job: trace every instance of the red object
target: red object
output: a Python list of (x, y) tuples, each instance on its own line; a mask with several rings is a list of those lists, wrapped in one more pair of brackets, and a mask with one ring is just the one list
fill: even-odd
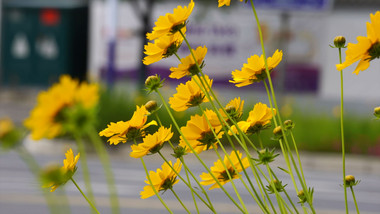
[(40, 16), (40, 21), (45, 25), (49, 26), (53, 26), (58, 24), (60, 20), (60, 12), (58, 10), (54, 9), (45, 9), (41, 11)]

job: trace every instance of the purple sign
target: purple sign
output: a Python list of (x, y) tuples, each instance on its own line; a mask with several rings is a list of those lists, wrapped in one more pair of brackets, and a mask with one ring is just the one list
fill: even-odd
[(331, 8), (332, 0), (253, 0), (254, 6), (261, 9), (265, 9), (286, 10), (318, 10), (316, 11), (326, 10)]

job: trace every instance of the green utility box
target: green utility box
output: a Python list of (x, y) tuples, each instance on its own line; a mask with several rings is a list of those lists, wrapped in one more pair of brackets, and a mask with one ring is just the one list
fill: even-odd
[(80, 0), (3, 0), (2, 6), (1, 43), (1, 79), (2, 85), (13, 86), (38, 85), (45, 86), (57, 81), (60, 75), (67, 74), (80, 79), (84, 79), (87, 71), (88, 31), (88, 1)]

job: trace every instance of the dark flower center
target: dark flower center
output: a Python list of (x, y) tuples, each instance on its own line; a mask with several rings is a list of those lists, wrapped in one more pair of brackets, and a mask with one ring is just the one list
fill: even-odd
[(205, 97), (206, 96), (201, 93), (198, 93), (198, 94), (191, 96), (188, 102), (187, 101), (187, 106), (190, 107), (198, 106), (198, 105), (202, 103)]
[(213, 131), (209, 131), (201, 133), (201, 138), (197, 140), (202, 143), (200, 144), (208, 147), (206, 148), (209, 149), (216, 141), (217, 143), (217, 141), (213, 133), (211, 132)]
[(176, 41), (174, 42), (166, 49), (166, 53), (164, 55), (163, 53), (163, 58), (167, 58), (171, 56), (176, 53), (177, 53), (178, 49), (180, 48), (181, 44), (180, 44)]
[(368, 59), (366, 59), (370, 61), (377, 58), (380, 58), (380, 42), (376, 41), (378, 42), (376, 42), (368, 49), (368, 53), (370, 56), (370, 58)]
[(218, 179), (220, 180), (227, 181), (225, 180), (230, 180), (229, 176), (228, 175), (229, 172), (231, 179), (233, 179), (236, 174), (236, 172), (233, 168), (229, 168), (228, 171), (228, 173), (227, 172), (226, 170), (220, 173), (220, 175)]

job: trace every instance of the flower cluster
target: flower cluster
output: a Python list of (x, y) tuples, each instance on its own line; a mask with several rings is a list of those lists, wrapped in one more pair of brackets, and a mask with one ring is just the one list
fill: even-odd
[(31, 112), (30, 117), (24, 121), (24, 125), (31, 130), (32, 138), (36, 140), (43, 138), (48, 138), (50, 139), (66, 133), (67, 132), (76, 132), (81, 129), (86, 128), (86, 124), (90, 121), (94, 119), (94, 111), (97, 105), (99, 98), (99, 86), (96, 84), (89, 84), (85, 82), (80, 83), (78, 80), (73, 79), (67, 75), (65, 75), (60, 78), (59, 82), (53, 85), (48, 91), (42, 92), (38, 95), (36, 107)]

